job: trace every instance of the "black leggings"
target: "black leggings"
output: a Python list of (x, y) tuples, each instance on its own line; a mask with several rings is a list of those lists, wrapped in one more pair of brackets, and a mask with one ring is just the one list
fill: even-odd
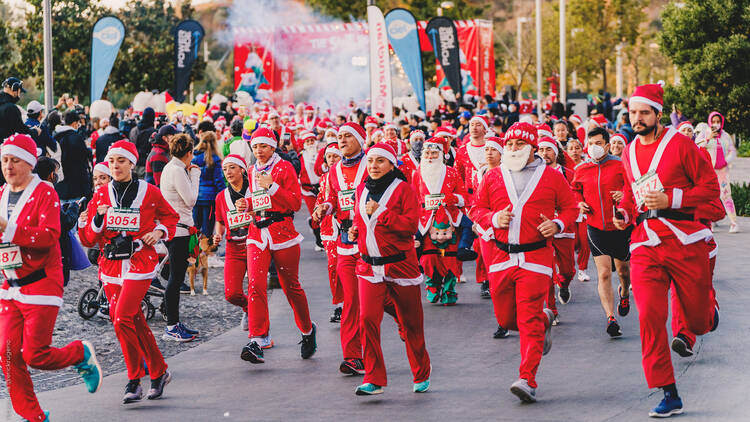
[(179, 316), (180, 288), (184, 282), (187, 268), (188, 268), (188, 260), (189, 253), (188, 249), (190, 236), (181, 236), (175, 237), (167, 243), (169, 256), (169, 269), (170, 275), (166, 286), (164, 299), (166, 307), (167, 317), (167, 325), (175, 325), (180, 321)]

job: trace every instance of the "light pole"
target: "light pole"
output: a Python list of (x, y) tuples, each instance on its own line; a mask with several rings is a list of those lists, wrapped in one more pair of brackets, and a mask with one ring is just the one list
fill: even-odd
[(616, 98), (623, 98), (623, 57), (622, 53), (623, 47), (623, 43), (619, 43), (616, 47)]
[(559, 10), (560, 16), (559, 30), (560, 44), (560, 71), (559, 82), (560, 86), (559, 93), (559, 100), (564, 106), (566, 103), (567, 91), (566, 58), (566, 13), (565, 9), (566, 5), (566, 0), (560, 0), (560, 6)]
[[(577, 89), (577, 71), (573, 70), (571, 74), (572, 84), (572, 89), (575, 90)], [(571, 31), (571, 39), (572, 41), (575, 36), (575, 34), (579, 32), (583, 32), (585, 30), (582, 28), (572, 28)]]
[(521, 91), (523, 74), (522, 53), (522, 24), (528, 22), (529, 19), (525, 17), (517, 18), (517, 55), (519, 70), (519, 82), (518, 87), (517, 98), (520, 102), (521, 98)]
[(53, 73), (52, 50), (51, 17), (51, 0), (43, 0), (43, 43), (44, 65), (44, 90), (45, 112), (48, 112), (54, 106), (53, 99)]
[(541, 60), (542, 56), (542, 21), (541, 16), (542, 4), (542, 0), (536, 0), (536, 14), (535, 18), (536, 22), (536, 62), (537, 73), (536, 77), (537, 87), (537, 113), (541, 123), (543, 120), (542, 93), (542, 64)]

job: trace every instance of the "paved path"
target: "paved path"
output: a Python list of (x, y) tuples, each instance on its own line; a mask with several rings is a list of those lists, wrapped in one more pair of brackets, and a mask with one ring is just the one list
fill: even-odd
[(732, 162), (730, 168), (730, 177), (732, 182), (743, 183), (750, 183), (750, 157), (736, 157)]
[[(613, 341), (604, 333), (605, 323), (593, 283), (573, 283), (573, 300), (567, 305), (560, 305), (562, 323), (553, 330), (554, 340), (551, 353), (541, 361), (537, 405), (522, 405), (507, 389), (516, 380), (519, 357), (517, 332), (507, 339), (495, 340), (490, 337), (496, 326), (489, 301), (480, 299), (476, 283), (459, 284), (459, 306), (449, 308), (425, 304), (426, 336), (434, 368), (430, 393), (418, 395), (411, 392), (411, 377), (404, 349), (391, 319), (383, 322), (383, 344), (390, 382), (384, 395), (368, 398), (357, 397), (353, 393), (361, 378), (344, 377), (337, 372), (340, 355), (338, 327), (326, 322), (331, 309), (323, 256), (313, 252), (309, 238), (303, 244), (302, 274), (314, 320), (319, 323), (319, 351), (309, 362), (299, 359), (299, 336), (283, 294), (276, 290), (271, 299), (272, 333), (277, 346), (267, 352), (265, 365), (252, 365), (239, 359), (240, 348), (247, 342), (246, 333), (236, 329), (167, 360), (174, 377), (162, 400), (124, 406), (120, 404), (126, 381), (124, 372), (106, 377), (100, 393), (88, 395), (81, 384), (40, 394), (42, 406), (52, 411), (53, 421), (105, 420), (118, 421), (142, 421), (367, 420), (640, 421), (661, 398), (661, 393), (646, 387), (640, 361), (637, 309), (621, 321), (625, 336)], [(720, 248), (715, 284), (722, 309), (720, 330), (699, 339), (694, 358), (682, 359), (674, 355), (679, 388), (687, 412), (678, 420), (711, 421), (747, 420), (750, 404), (746, 398), (750, 390), (746, 375), (750, 339), (748, 332), (747, 248), (749, 234), (730, 235), (716, 232)], [(0, 400), (0, 420), (14, 420), (5, 403)], [(750, 219), (743, 219), (745, 230), (750, 231)]]

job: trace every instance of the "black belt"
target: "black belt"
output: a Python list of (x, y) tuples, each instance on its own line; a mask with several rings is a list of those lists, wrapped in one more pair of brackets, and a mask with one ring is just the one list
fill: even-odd
[(458, 252), (454, 251), (448, 251), (447, 253), (445, 249), (429, 249), (431, 250), (426, 250), (422, 251), (422, 255), (439, 255), (442, 257), (456, 257)]
[(284, 221), (284, 218), (293, 217), (295, 213), (284, 213), (269, 211), (261, 211), (256, 213), (256, 216), (260, 217), (263, 219), (254, 221), (255, 226), (260, 229), (267, 227), (276, 222)]
[(660, 210), (649, 210), (646, 212), (639, 214), (636, 220), (636, 225), (641, 224), (644, 220), (651, 219), (664, 218), (672, 220), (683, 221), (694, 221), (694, 215), (680, 212), (669, 209), (662, 209)]
[(22, 287), (33, 283), (46, 278), (46, 273), (44, 269), (40, 269), (31, 273), (24, 277), (17, 279), (9, 279), (7, 280), (10, 286), (15, 287)]
[(390, 264), (402, 261), (406, 259), (406, 254), (403, 252), (397, 254), (381, 257), (372, 257), (365, 255), (361, 255), (361, 259), (365, 262), (371, 265), (376, 266), (381, 266), (386, 264)]
[(187, 225), (182, 223), (178, 223), (177, 222), (176, 227), (187, 229), (189, 230), (190, 228), (191, 227)]
[(547, 246), (547, 241), (543, 240), (531, 243), (521, 244), (510, 244), (502, 242), (495, 240), (496, 245), (502, 250), (508, 253), (517, 253), (528, 252), (536, 250), (541, 249)]

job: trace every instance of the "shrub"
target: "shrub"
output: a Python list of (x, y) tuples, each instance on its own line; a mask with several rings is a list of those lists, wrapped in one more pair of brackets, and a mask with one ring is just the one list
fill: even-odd
[(746, 182), (741, 184), (737, 183), (732, 183), (731, 186), (732, 196), (735, 206), (737, 214), (741, 216), (750, 216), (750, 184)]

